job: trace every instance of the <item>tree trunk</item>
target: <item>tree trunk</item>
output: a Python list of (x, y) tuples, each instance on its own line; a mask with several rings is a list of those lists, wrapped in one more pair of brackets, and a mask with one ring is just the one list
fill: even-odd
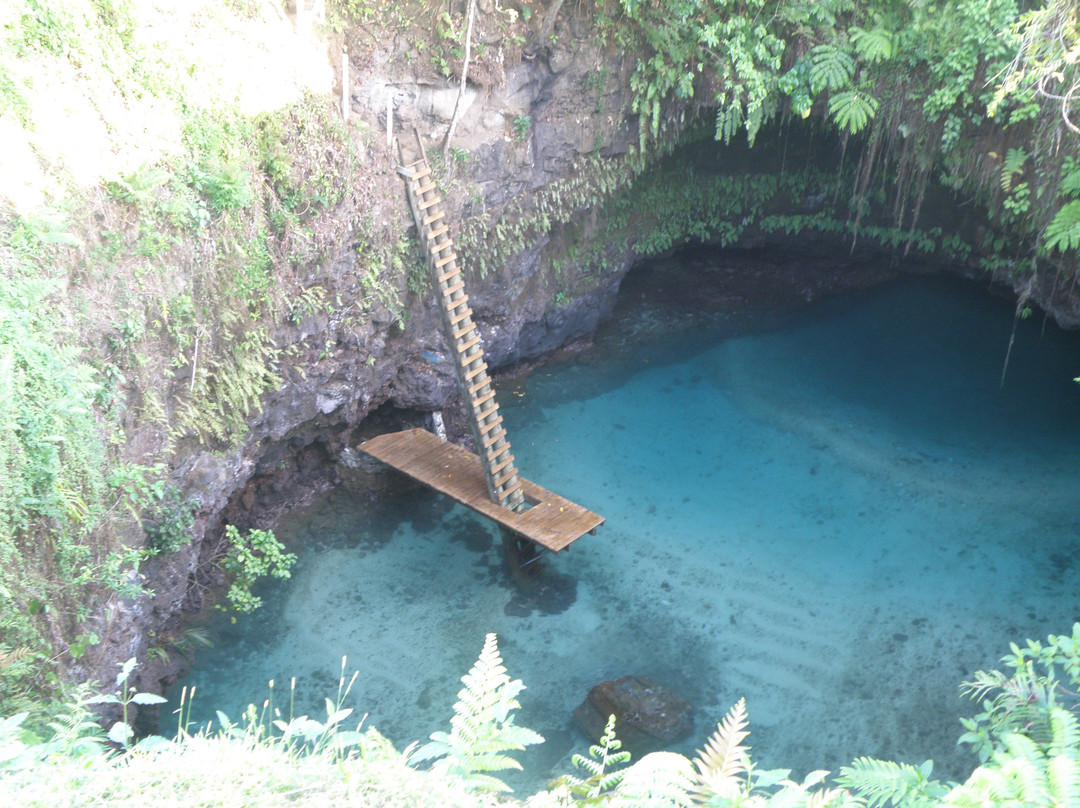
[(554, 0), (551, 6), (546, 13), (539, 31), (539, 38), (541, 47), (548, 43), (549, 38), (553, 30), (555, 22), (563, 4), (564, 0)]
[(464, 56), (461, 81), (459, 91), (451, 121), (443, 143), (442, 151), (445, 164), (449, 164), (447, 160), (451, 141), (460, 117), (462, 100), (466, 89), (468, 67), (470, 58), (471, 38), (476, 7), (476, 0), (469, 0), (467, 15), (467, 28), (466, 32)]

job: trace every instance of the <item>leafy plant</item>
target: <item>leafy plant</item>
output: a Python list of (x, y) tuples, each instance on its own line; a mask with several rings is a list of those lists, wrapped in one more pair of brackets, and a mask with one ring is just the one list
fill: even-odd
[(526, 114), (517, 114), (513, 120), (512, 129), (515, 139), (519, 141), (524, 141), (527, 137), (532, 124), (531, 116)]
[(180, 492), (174, 485), (165, 489), (151, 516), (144, 522), (148, 550), (154, 554), (166, 554), (174, 552), (190, 543), (193, 537), (190, 531), (194, 524), (194, 512), (197, 506), (194, 501), (181, 499)]
[(516, 697), (524, 688), (523, 682), (509, 678), (498, 650), (496, 634), (489, 633), (476, 663), (462, 679), (465, 687), (459, 692), (449, 733), (440, 731), (432, 734), (429, 742), (419, 748), (412, 759), (417, 762), (435, 759), (432, 770), (462, 780), (470, 790), (511, 791), (507, 784), (488, 773), (523, 767), (506, 752), (523, 750), (526, 746), (543, 742), (543, 737), (531, 730), (514, 724), (512, 712), (520, 707)]
[(134, 736), (134, 730), (129, 720), (129, 716), (131, 705), (153, 706), (165, 703), (166, 699), (156, 694), (132, 691), (128, 681), (136, 666), (136, 658), (130, 658), (124, 663), (118, 663), (121, 669), (116, 678), (115, 686), (120, 692), (116, 694), (103, 694), (90, 698), (86, 703), (90, 705), (108, 704), (119, 705), (122, 711), (122, 719), (114, 723), (107, 733), (107, 739), (122, 747), (129, 747)]
[(605, 795), (617, 788), (626, 771), (612, 768), (628, 763), (631, 756), (628, 751), (620, 751), (622, 745), (615, 733), (616, 715), (610, 715), (599, 743), (590, 746), (588, 757), (577, 753), (571, 756), (572, 765), (588, 775), (584, 780), (572, 775), (565, 775), (555, 780), (549, 787), (561, 788), (580, 805), (592, 805), (603, 804)]
[(144, 164), (137, 169), (123, 176), (114, 182), (108, 185), (109, 189), (118, 199), (139, 206), (146, 206), (154, 200), (154, 190), (170, 181), (171, 175), (167, 168), (161, 165), (150, 165)]
[(1055, 214), (1053, 219), (1047, 226), (1043, 234), (1043, 249), (1047, 252), (1072, 252), (1080, 250), (1080, 200), (1073, 200), (1064, 204)]
[(854, 60), (836, 45), (824, 44), (816, 47), (810, 52), (810, 62), (811, 66), (809, 78), (812, 91), (816, 94), (824, 90), (838, 90), (847, 86), (850, 82), (856, 66)]
[(865, 93), (854, 91), (845, 91), (831, 95), (828, 105), (829, 113), (840, 128), (854, 134), (863, 130), (875, 116), (879, 106), (877, 99)]
[(284, 552), (284, 548), (271, 531), (254, 529), (242, 536), (234, 525), (228, 525), (224, 534), (229, 547), (221, 563), (222, 568), (233, 580), (227, 592), (227, 598), (232, 608), (242, 613), (250, 613), (262, 605), (262, 599), (249, 590), (259, 578), (267, 575), (280, 579), (289, 579), (296, 555)]
[(983, 706), (982, 711), (972, 719), (960, 719), (966, 730), (959, 742), (972, 745), (982, 762), (988, 760), (994, 752), (1001, 750), (1001, 737), (1021, 732), (1043, 747), (1050, 744), (1053, 734), (1053, 715), (1057, 709), (1080, 709), (1080, 697), (1060, 684), (1059, 675), (1064, 673), (1074, 685), (1080, 681), (1080, 623), (1075, 623), (1071, 635), (1050, 635), (1046, 642), (1028, 640), (1024, 648), (1011, 643), (1011, 652), (1001, 659), (1007, 671), (977, 671), (973, 679), (962, 684), (963, 691)]
[(895, 52), (895, 38), (893, 34), (885, 29), (878, 27), (868, 30), (857, 26), (851, 26), (849, 31), (858, 56), (868, 64), (873, 64), (891, 59)]
[(859, 757), (849, 767), (842, 767), (837, 782), (853, 791), (865, 800), (867, 808), (892, 805), (908, 808), (926, 808), (939, 804), (941, 799), (949, 792), (949, 787), (931, 778), (934, 763), (929, 760), (916, 767), (910, 764)]

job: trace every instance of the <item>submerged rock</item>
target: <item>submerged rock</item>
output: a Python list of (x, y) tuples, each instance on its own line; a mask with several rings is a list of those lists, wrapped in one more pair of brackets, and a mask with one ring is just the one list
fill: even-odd
[(584, 702), (573, 711), (574, 721), (581, 731), (593, 741), (598, 741), (603, 734), (608, 717), (613, 713), (616, 717), (616, 735), (636, 759), (649, 752), (660, 750), (689, 736), (693, 728), (692, 705), (669, 689), (646, 678), (634, 676), (625, 676), (616, 680), (603, 682), (592, 688)]

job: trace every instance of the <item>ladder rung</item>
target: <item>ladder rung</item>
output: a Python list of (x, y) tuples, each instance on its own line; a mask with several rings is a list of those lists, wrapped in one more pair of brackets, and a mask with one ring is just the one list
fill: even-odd
[(459, 281), (452, 285), (447, 287), (443, 292), (444, 297), (448, 299), (455, 293), (464, 289), (464, 281)]
[(499, 416), (487, 424), (481, 425), (480, 427), (480, 431), (483, 435), (490, 431), (494, 428), (498, 426), (502, 422), (502, 418), (503, 417)]
[(506, 473), (500, 477), (495, 478), (494, 485), (497, 488), (503, 485), (510, 480), (517, 476), (518, 472), (516, 468), (512, 464)]
[(422, 201), (418, 204), (418, 208), (422, 211), (426, 210), (444, 201), (439, 197), (437, 196), (429, 200)]
[(429, 232), (427, 239), (432, 240), (445, 233), (449, 230), (449, 226), (445, 224), (440, 227)]
[(461, 297), (455, 300), (448, 301), (447, 305), (446, 307), (447, 311), (451, 311), (464, 304), (468, 303), (468, 297), (465, 293)]
[(512, 495), (521, 489), (521, 483), (519, 478), (513, 485), (508, 487), (499, 495), (500, 503), (512, 497)]
[(469, 390), (470, 395), (474, 395), (486, 385), (490, 384), (490, 379), (485, 377), (471, 386)]
[[(451, 317), (450, 322), (451, 325), (455, 325), (465, 319), (471, 316), (473, 312), (472, 312), (471, 308), (467, 308), (464, 312), (461, 312)], [(457, 303), (455, 301), (455, 306)]]
[(496, 432), (483, 441), (483, 447), (485, 450), (501, 438), (506, 436), (506, 429), (501, 429)]
[[(425, 176), (429, 175), (431, 172), (431, 168), (428, 166), (422, 166), (424, 167), (415, 170), (412, 175), (412, 179), (416, 180)], [(420, 160), (413, 164), (413, 165), (424, 162)]]
[(422, 219), (422, 225), (427, 226), (441, 218), (445, 217), (445, 211), (440, 210)]
[(470, 381), (476, 376), (483, 372), (487, 369), (486, 363), (482, 362), (475, 368), (465, 373), (465, 377), (466, 381)]
[(456, 340), (461, 338), (470, 332), (474, 330), (475, 326), (471, 323), (470, 323), (454, 331), (452, 335), (453, 339)]
[(451, 254), (442, 258), (438, 259), (435, 263), (435, 269), (441, 269), (445, 265), (455, 260), (457, 257), (456, 253), (451, 252)]
[(488, 417), (494, 414), (498, 411), (498, 406), (496, 402), (492, 402), (491, 406), (476, 416), (478, 421), (483, 421)]
[(493, 397), (494, 397), (496, 391), (492, 390), (487, 393), (473, 401), (473, 406), (477, 408)]
[(438, 282), (443, 283), (459, 274), (461, 268), (455, 267), (448, 271), (438, 276)]
[[(436, 183), (431, 182), (418, 188), (417, 188), (415, 192), (418, 196), (436, 188)], [(413, 179), (415, 180), (416, 176), (414, 175)]]
[(479, 343), (480, 339), (479, 334), (461, 345), (458, 349), (458, 353), (464, 355), (466, 351)]
[(507, 457), (491, 468), (491, 473), (493, 476), (499, 472), (514, 461), (514, 456), (508, 453)]

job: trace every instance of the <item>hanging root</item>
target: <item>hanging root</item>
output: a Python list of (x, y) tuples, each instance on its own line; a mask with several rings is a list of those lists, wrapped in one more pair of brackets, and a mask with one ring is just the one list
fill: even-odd
[(1024, 313), (1027, 309), (1027, 302), (1030, 298), (1032, 286), (1035, 280), (1034, 275), (1028, 281), (1017, 300), (1012, 329), (1003, 365), (1002, 373), (999, 384), (999, 389), (1003, 388), (1005, 380), (1010, 357), (1014, 342), (1018, 322), (1026, 316)]

